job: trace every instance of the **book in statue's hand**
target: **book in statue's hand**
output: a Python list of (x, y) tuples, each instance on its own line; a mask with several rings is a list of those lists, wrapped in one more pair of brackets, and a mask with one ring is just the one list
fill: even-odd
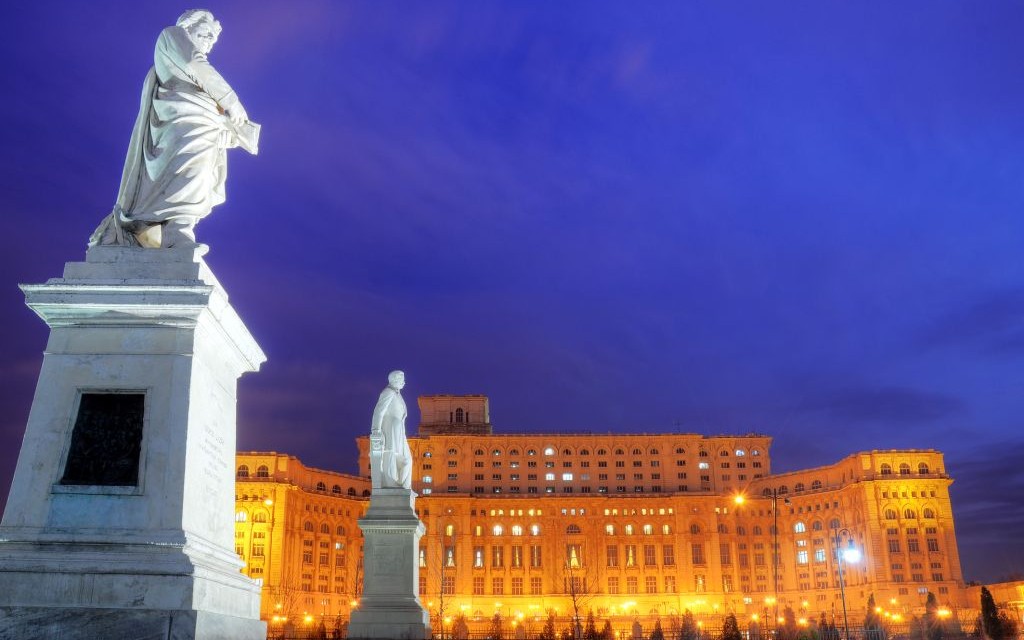
[(230, 124), (236, 135), (239, 146), (251, 154), (258, 155), (258, 147), (261, 125), (250, 121), (246, 121), (239, 125)]

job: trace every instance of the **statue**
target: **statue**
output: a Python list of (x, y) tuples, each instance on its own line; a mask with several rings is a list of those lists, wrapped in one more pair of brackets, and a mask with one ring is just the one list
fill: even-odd
[(156, 45), (153, 66), (147, 74), (142, 93), (140, 109), (131, 137), (116, 204), (90, 238), (89, 246), (104, 245), (140, 246), (150, 248), (195, 247), (194, 225), (225, 200), (226, 149), (240, 146), (254, 155), (258, 150), (259, 125), (251, 122), (237, 95), (206, 59), (221, 32), (221, 25), (208, 10), (189, 10), (179, 18), (176, 25), (162, 30)]
[(370, 436), (371, 450), (371, 472), (372, 488), (400, 488), (411, 489), (412, 456), (405, 432), (405, 422), (407, 415), (407, 408), (400, 392), (405, 385), (405, 374), (401, 371), (392, 371), (388, 376), (388, 386), (381, 393), (373, 413)]

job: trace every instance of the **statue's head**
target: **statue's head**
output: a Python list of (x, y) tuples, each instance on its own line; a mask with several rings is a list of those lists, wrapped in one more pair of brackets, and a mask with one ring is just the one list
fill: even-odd
[(185, 29), (194, 46), (204, 54), (209, 54), (220, 35), (222, 27), (210, 11), (201, 9), (193, 9), (187, 11), (180, 16), (176, 25)]
[(405, 385), (405, 375), (403, 371), (397, 370), (390, 373), (389, 372), (388, 379), (389, 386), (400, 391)]

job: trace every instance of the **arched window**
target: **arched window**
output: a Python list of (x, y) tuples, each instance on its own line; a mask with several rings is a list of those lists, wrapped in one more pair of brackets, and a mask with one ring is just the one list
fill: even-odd
[(260, 465), (257, 469), (256, 473), (256, 477), (261, 478), (269, 478), (269, 470), (267, 465)]
[(350, 487), (349, 489), (348, 487), (347, 494), (350, 496), (356, 496), (356, 490), (352, 487)]
[[(455, 528), (453, 524), (447, 524), (445, 527), (445, 535), (449, 537), (454, 536), (455, 532)], [(516, 527), (513, 527), (513, 535), (517, 535), (514, 532)]]
[(563, 455), (568, 456), (572, 456), (573, 454), (571, 449), (570, 449), (567, 448), (562, 451)]
[(605, 531), (606, 535), (615, 535), (615, 525), (613, 524), (606, 524), (605, 527)]
[(899, 466), (899, 471), (900, 475), (910, 475), (911, 471), (911, 467), (910, 467), (909, 463), (901, 463)]
[(659, 450), (655, 448), (654, 448), (649, 451), (649, 455), (659, 455)]
[(770, 497), (772, 496), (772, 492), (770, 488), (766, 488), (762, 490), (762, 496), (765, 497)]
[(456, 409), (455, 414), (455, 423), (462, 423), (464, 420), (464, 411), (461, 407)]
[(492, 451), (492, 455), (495, 456), (500, 456), (501, 454), (501, 450), (499, 449), (495, 449)]
[(701, 533), (701, 528), (699, 524), (695, 523), (690, 525), (690, 533), (695, 535)]
[(325, 492), (326, 492), (326, 484), (321, 481), (316, 483), (316, 491)]
[(719, 534), (728, 534), (728, 526), (723, 523), (719, 523), (717, 526), (717, 530)]
[(815, 521), (812, 525), (812, 530), (815, 531), (822, 531), (823, 529), (823, 525), (821, 521)]
[(314, 530), (314, 526), (312, 522), (310, 521), (305, 521), (303, 527), (304, 531), (311, 532), (315, 531)]
[(458, 449), (453, 447), (447, 450), (447, 454), (450, 456), (454, 456), (458, 454)]
[(918, 466), (918, 473), (921, 475), (927, 475), (929, 472), (929, 467), (927, 463), (921, 462)]
[(675, 450), (675, 454), (678, 455), (684, 455), (685, 453), (685, 449), (681, 447), (677, 447)]
[(481, 449), (477, 449), (474, 451), (474, 455), (479, 456), (480, 456), (484, 455), (484, 451)]
[(741, 457), (746, 455), (746, 453), (744, 449), (736, 449), (734, 454), (738, 457)]
[(526, 455), (529, 456), (536, 456), (536, 450), (532, 449), (528, 449)]
[(643, 455), (642, 454), (642, 450), (638, 448), (634, 448), (632, 451), (632, 455), (637, 456)]
[(237, 513), (236, 511), (235, 521), (238, 522), (246, 522), (247, 520), (247, 513), (244, 511), (238, 511)]
[(892, 468), (890, 464), (886, 463), (882, 463), (880, 466), (880, 475), (892, 475)]
[(671, 535), (672, 531), (671, 525), (667, 524), (663, 524), (662, 527), (662, 534), (665, 535)]
[(493, 526), (492, 533), (495, 536), (499, 536), (503, 535), (504, 531), (504, 530), (502, 526), (503, 525), (497, 524)]
[(764, 533), (763, 532), (762, 528), (758, 525), (754, 525), (754, 526), (752, 530), (753, 535), (758, 536), (762, 535)]
[(915, 519), (916, 517), (916, 512), (913, 510), (908, 508), (904, 510), (904, 518), (907, 519)]
[(555, 449), (552, 447), (546, 447), (543, 452), (545, 456), (551, 456), (555, 455)]
[(811, 490), (820, 490), (822, 487), (822, 482), (819, 480), (814, 480), (811, 484)]
[(746, 535), (746, 530), (744, 526), (740, 525), (738, 525), (736, 530), (737, 534), (737, 535), (744, 536)]
[(700, 450), (698, 455), (703, 458), (705, 457), (709, 457), (709, 455), (707, 451), (705, 450)]
[(267, 523), (267, 513), (260, 511), (253, 514), (253, 523)]
[(798, 522), (794, 526), (794, 533), (806, 533), (806, 526), (804, 522)]
[(795, 492), (802, 492), (806, 489), (804, 483), (800, 482), (795, 484), (794, 489)]
[(723, 449), (723, 450), (720, 451), (720, 457), (727, 457), (729, 456), (729, 452), (728, 451)]
[(760, 451), (757, 449), (753, 449), (751, 453), (751, 455), (756, 457), (761, 455)]
[(589, 450), (585, 448), (580, 450), (578, 455), (583, 456), (589, 456), (590, 454)]
[(325, 534), (329, 534), (330, 532), (330, 526), (326, 523), (322, 523), (320, 526), (320, 533)]
[(432, 458), (432, 452), (428, 450), (429, 451), (425, 451), (422, 455), (423, 458)]
[(643, 535), (653, 535), (653, 525), (649, 524), (644, 524), (642, 527), (642, 531)]
[(334, 484), (336, 485), (333, 485), (331, 490), (332, 494), (341, 494), (341, 489), (340, 485)]
[(783, 495), (788, 494), (789, 490), (787, 486), (783, 485), (778, 488), (777, 494), (779, 495)]
[(520, 452), (516, 449), (514, 448), (509, 450), (508, 455), (511, 456), (519, 456)]
[(581, 530), (579, 526), (575, 524), (569, 524), (566, 529), (566, 534), (573, 535), (577, 535), (581, 533)]
[(885, 519), (890, 520), (896, 520), (898, 517), (897, 511), (893, 509), (885, 509)]
[(926, 519), (935, 519), (935, 511), (930, 508), (924, 508), (923, 511), (923, 517)]
[(634, 528), (632, 524), (628, 524), (624, 526), (624, 531), (625, 535), (630, 536), (634, 534)]
[(370, 490), (366, 489), (364, 489), (361, 495), (364, 497), (370, 497), (371, 493)]
[(513, 525), (511, 528), (511, 536), (523, 536), (523, 527), (520, 525)]
[(841, 527), (840, 520), (837, 518), (833, 518), (830, 522), (830, 528), (833, 529), (838, 529)]
[(602, 448), (597, 450), (596, 454), (600, 456), (603, 456), (607, 455), (607, 450), (606, 450)]
[(336, 534), (340, 536), (342, 536), (346, 535), (346, 530), (344, 526), (339, 525), (336, 530)]
[(530, 526), (530, 531), (532, 536), (538, 536), (540, 535), (541, 529), (539, 525), (538, 524), (534, 524)]
[(625, 453), (623, 449), (619, 448), (616, 448), (614, 454), (620, 456), (625, 454)]
[(240, 465), (237, 470), (237, 478), (249, 478), (249, 469), (247, 465)]

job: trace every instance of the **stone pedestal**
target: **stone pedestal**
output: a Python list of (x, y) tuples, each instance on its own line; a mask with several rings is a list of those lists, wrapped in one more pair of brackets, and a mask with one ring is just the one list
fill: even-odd
[(85, 263), (67, 263), (63, 277), (40, 285), (23, 285), (27, 304), (52, 328), (0, 532), (0, 638), (265, 639), (265, 624), (259, 620), (259, 586), (240, 572), (242, 564), (233, 548), (236, 379), (243, 373), (256, 370), (266, 358), (228, 302), (227, 296), (196, 250), (145, 250), (115, 247), (90, 248)]
[(348, 633), (350, 639), (402, 639), (421, 640), (430, 636), (429, 614), (422, 606), (418, 597), (418, 555), (419, 541), (425, 530), (414, 511), (415, 493), (408, 489), (396, 488), (374, 488), (368, 511), (358, 522), (364, 536), (364, 586), (358, 609), (352, 612)]

